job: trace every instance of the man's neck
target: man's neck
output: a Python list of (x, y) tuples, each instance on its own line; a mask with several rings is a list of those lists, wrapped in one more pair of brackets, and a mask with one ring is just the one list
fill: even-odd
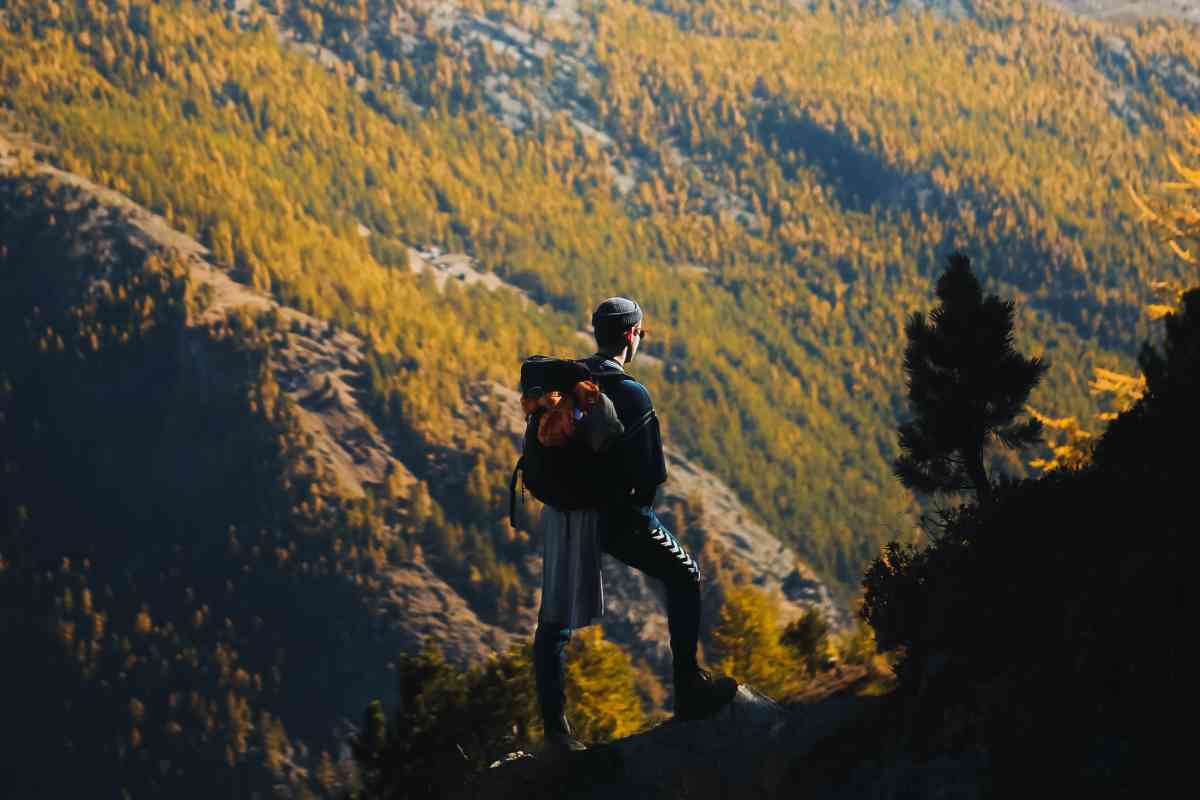
[(600, 352), (596, 354), (599, 355), (603, 358), (614, 362), (623, 368), (625, 363), (625, 350), (623, 350), (615, 354), (611, 354)]

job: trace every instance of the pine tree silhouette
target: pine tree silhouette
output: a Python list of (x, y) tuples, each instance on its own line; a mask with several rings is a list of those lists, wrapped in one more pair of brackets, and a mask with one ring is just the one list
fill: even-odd
[(1147, 343), (1142, 346), (1138, 361), (1146, 380), (1146, 396), (1149, 404), (1161, 404), (1167, 397), (1194, 398), (1200, 391), (1200, 328), (1200, 289), (1192, 289), (1182, 295), (1179, 308), (1165, 317), (1165, 335), (1161, 351)]
[(993, 437), (1011, 448), (1027, 447), (1041, 439), (1041, 424), (1035, 419), (1015, 420), (1048, 366), (1039, 358), (1028, 358), (1015, 351), (1013, 337), (1014, 303), (989, 294), (986, 299), (965, 255), (956, 252), (948, 258), (948, 267), (936, 286), (939, 304), (926, 318), (918, 311), (908, 321), (904, 366), (914, 418), (899, 427), (902, 454), (894, 463), (895, 474), (907, 488), (926, 493), (973, 490), (980, 505), (990, 504), (993, 488), (983, 462), (984, 450)]

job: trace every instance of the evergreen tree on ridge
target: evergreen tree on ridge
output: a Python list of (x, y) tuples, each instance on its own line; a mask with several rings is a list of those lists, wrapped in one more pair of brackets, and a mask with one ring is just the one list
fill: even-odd
[(994, 295), (985, 296), (965, 254), (953, 253), (935, 291), (940, 303), (927, 317), (916, 311), (908, 320), (904, 367), (914, 419), (899, 426), (902, 455), (894, 461), (895, 474), (907, 488), (925, 493), (971, 491), (982, 506), (991, 503), (993, 486), (983, 462), (985, 449), (993, 438), (1012, 448), (1023, 448), (1040, 441), (1042, 426), (1037, 419), (1016, 420), (1048, 366), (1040, 357), (1027, 358), (1015, 349), (1013, 334), (1014, 303)]

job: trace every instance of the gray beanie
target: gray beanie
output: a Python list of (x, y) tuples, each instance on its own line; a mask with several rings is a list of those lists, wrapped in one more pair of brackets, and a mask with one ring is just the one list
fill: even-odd
[(592, 325), (598, 342), (609, 341), (626, 329), (639, 323), (643, 318), (642, 308), (632, 300), (620, 296), (609, 298), (600, 303), (592, 315)]

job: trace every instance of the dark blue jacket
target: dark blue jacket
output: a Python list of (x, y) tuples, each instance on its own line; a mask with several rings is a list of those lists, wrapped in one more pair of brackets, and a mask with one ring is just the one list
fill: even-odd
[(659, 422), (647, 389), (624, 371), (619, 363), (596, 354), (585, 361), (597, 383), (613, 403), (624, 430), (621, 439), (606, 453), (607, 463), (604, 472), (609, 484), (609, 494), (615, 506), (630, 505), (640, 509), (647, 509), (652, 505), (657, 487), (666, 480), (667, 474)]

